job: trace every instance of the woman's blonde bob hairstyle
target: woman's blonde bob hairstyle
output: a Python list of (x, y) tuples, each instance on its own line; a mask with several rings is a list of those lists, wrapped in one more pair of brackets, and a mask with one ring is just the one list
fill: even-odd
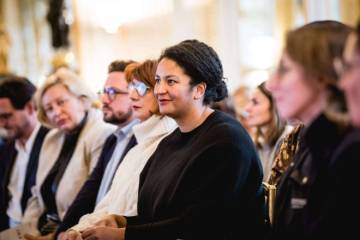
[(85, 85), (83, 80), (76, 74), (72, 71), (66, 68), (60, 68), (54, 72), (56, 73), (51, 74), (37, 91), (35, 95), (35, 102), (37, 107), (38, 113), (38, 118), (41, 123), (46, 126), (52, 128), (54, 127), (50, 122), (46, 114), (45, 109), (42, 103), (42, 99), (47, 90), (55, 85), (59, 84), (65, 87), (71, 94), (75, 96), (83, 103), (86, 110), (88, 110), (93, 107), (96, 107), (96, 94), (94, 93)]

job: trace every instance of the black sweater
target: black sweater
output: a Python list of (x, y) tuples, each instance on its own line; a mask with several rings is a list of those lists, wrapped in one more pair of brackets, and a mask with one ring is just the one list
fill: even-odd
[[(155, 152), (149, 160), (140, 177), (140, 183), (138, 205), (138, 216), (127, 218), (128, 224), (125, 235), (125, 239), (175, 239), (239, 239), (239, 234), (247, 235), (252, 229), (252, 236), (262, 235), (264, 219), (264, 211), (262, 185), (262, 168), (253, 144), (250, 138), (242, 126), (235, 120), (223, 113), (215, 111), (198, 127), (190, 132), (183, 133), (178, 129), (162, 141)], [(254, 227), (259, 231), (253, 232)]]

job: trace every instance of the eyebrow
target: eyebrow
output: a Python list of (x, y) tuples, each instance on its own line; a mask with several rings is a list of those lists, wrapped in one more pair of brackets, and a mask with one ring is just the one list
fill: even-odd
[(109, 86), (111, 87), (106, 87), (102, 90), (107, 90), (111, 89), (116, 91), (125, 92), (128, 90), (126, 88), (126, 90), (115, 87)]
[[(167, 75), (163, 77), (165, 78), (163, 79), (174, 78), (179, 79), (179, 77), (175, 75)], [(158, 75), (157, 74), (157, 76), (158, 76)]]
[(47, 105), (48, 106), (52, 104), (54, 102), (58, 102), (56, 101), (62, 100), (63, 101), (69, 99), (65, 96), (66, 97), (62, 96), (59, 96), (55, 98), (50, 102), (43, 104), (45, 107)]

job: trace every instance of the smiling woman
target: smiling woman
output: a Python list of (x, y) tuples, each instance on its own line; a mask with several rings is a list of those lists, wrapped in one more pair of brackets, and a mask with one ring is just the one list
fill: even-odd
[(162, 140), (141, 173), (138, 193), (137, 216), (112, 216), (102, 223), (114, 227), (112, 237), (106, 234), (104, 227), (93, 228), (84, 231), (82, 237), (86, 239), (92, 237), (99, 239), (156, 239), (160, 240), (171, 239), (240, 239), (241, 235), (247, 236), (251, 233), (255, 240), (262, 236), (264, 223), (262, 185), (262, 169), (250, 137), (237, 121), (224, 113), (212, 110), (209, 106), (210, 102), (222, 100), (228, 93), (223, 78), (222, 64), (216, 52), (205, 43), (194, 40), (187, 40), (166, 49), (161, 56), (156, 71), (156, 83), (154, 92), (159, 104), (160, 113), (173, 118), (180, 127)]
[[(258, 238), (262, 233), (263, 217), (261, 213), (262, 205), (262, 191), (261, 187), (262, 175), (261, 165), (256, 155), (254, 147), (247, 133), (236, 120), (220, 112), (212, 110), (209, 106), (212, 102), (217, 102), (227, 96), (227, 89), (223, 79), (223, 71), (221, 62), (216, 52), (209, 46), (196, 40), (187, 40), (166, 49), (160, 57), (156, 73), (156, 83), (154, 91), (158, 101), (160, 112), (173, 118), (180, 127), (163, 140), (142, 172), (139, 192), (138, 217), (126, 217), (127, 223), (124, 239), (238, 239), (240, 231), (246, 235), (246, 229), (258, 229)], [(208, 230), (209, 226), (213, 226), (211, 231)]]
[(264, 172), (264, 181), (268, 181), (275, 156), (278, 154), (280, 146), (284, 138), (292, 129), (290, 126), (286, 127), (286, 122), (282, 119), (281, 119), (272, 95), (265, 87), (265, 82), (263, 82), (255, 89), (250, 98), (250, 100), (245, 107), (245, 110), (248, 114), (244, 122), (250, 127), (254, 127), (256, 130), (254, 134), (254, 142), (257, 148), (257, 151), (261, 160)]

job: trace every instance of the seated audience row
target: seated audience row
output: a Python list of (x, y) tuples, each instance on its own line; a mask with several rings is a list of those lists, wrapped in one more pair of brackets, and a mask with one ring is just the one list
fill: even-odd
[[(349, 194), (352, 189), (356, 189), (356, 173), (360, 148), (360, 115), (356, 104), (359, 100), (360, 24), (357, 33), (344, 24), (334, 21), (318, 21), (293, 30), (287, 34), (283, 52), (277, 69), (270, 79), (256, 88), (246, 108), (243, 121), (247, 127), (256, 127), (252, 140), (247, 131), (236, 119), (212, 108), (227, 97), (227, 88), (224, 81), (222, 64), (216, 52), (209, 46), (196, 40), (187, 40), (165, 49), (158, 60), (148, 60), (138, 63), (131, 61), (115, 61), (110, 64), (107, 78), (98, 100), (73, 72), (61, 68), (50, 76), (38, 90), (25, 78), (10, 76), (0, 82), (0, 127), (6, 130), (6, 141), (0, 152), (0, 217), (1, 237), (11, 239), (14, 232), (29, 240), (58, 239), (62, 240), (93, 239), (233, 239), (247, 238), (262, 239), (309, 239), (327, 237), (353, 236), (357, 225), (353, 220), (359, 210), (357, 198)], [(351, 122), (346, 122), (343, 116), (347, 107)], [(103, 117), (96, 107), (101, 100)], [(287, 127), (288, 123), (296, 124), (295, 128)]]

